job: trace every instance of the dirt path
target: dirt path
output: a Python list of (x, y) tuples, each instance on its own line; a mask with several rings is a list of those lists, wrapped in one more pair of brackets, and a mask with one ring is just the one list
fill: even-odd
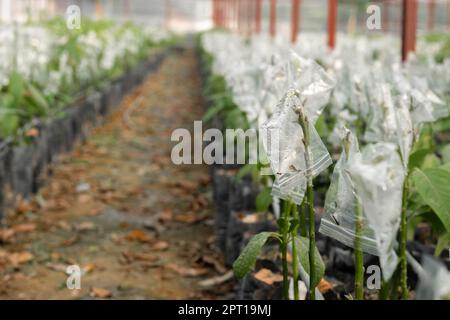
[[(142, 86), (126, 99), (121, 107), (105, 121), (105, 125), (95, 130), (84, 145), (77, 147), (74, 152), (65, 156), (55, 168), (53, 175), (31, 204), (23, 203), (7, 222), (7, 228), (0, 235), (0, 299), (39, 299), (96, 298), (141, 299), (217, 298), (227, 297), (231, 284), (205, 290), (198, 285), (199, 281), (225, 273), (220, 257), (214, 250), (208, 168), (201, 166), (174, 166), (170, 159), (170, 136), (173, 129), (181, 127), (192, 129), (193, 121), (202, 118), (202, 104), (197, 63), (193, 49), (183, 49), (170, 54), (156, 72), (148, 77)], [(69, 290), (66, 285), (65, 267), (76, 264), (83, 270), (80, 290)]]

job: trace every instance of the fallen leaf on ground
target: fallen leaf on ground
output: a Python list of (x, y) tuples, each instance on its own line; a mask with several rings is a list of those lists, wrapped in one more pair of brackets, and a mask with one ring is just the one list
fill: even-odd
[(165, 250), (169, 247), (169, 243), (167, 241), (161, 240), (159, 240), (153, 244), (152, 247), (153, 250), (161, 251)]
[(8, 258), (11, 263), (15, 266), (17, 266), (21, 264), (24, 264), (32, 260), (34, 257), (30, 252), (26, 251), (22, 252), (18, 252), (9, 254)]
[(80, 237), (77, 235), (75, 235), (71, 237), (62, 241), (61, 244), (63, 246), (71, 246), (80, 240)]
[(46, 267), (54, 271), (56, 271), (66, 273), (67, 265), (59, 263), (52, 263), (50, 262), (45, 264)]
[(158, 219), (160, 221), (165, 223), (166, 222), (171, 222), (173, 219), (173, 213), (171, 209), (168, 208), (163, 211), (163, 212), (159, 214)]
[(9, 229), (4, 229), (0, 230), (0, 243), (6, 243), (12, 241), (15, 235), (15, 231), (11, 228), (7, 228)]
[(94, 287), (92, 288), (90, 293), (91, 297), (100, 298), (108, 298), (112, 297), (112, 295), (111, 291), (107, 290), (108, 289)]
[(68, 231), (72, 230), (72, 226), (67, 222), (62, 220), (60, 221), (58, 221), (56, 225), (61, 229), (63, 230)]
[(167, 268), (177, 273), (182, 276), (187, 277), (195, 277), (204, 275), (208, 272), (206, 268), (197, 268), (183, 267), (179, 265), (172, 263), (171, 263), (167, 265)]
[(19, 224), (14, 226), (13, 228), (15, 232), (20, 233), (25, 233), (35, 231), (37, 227), (36, 224), (32, 223), (22, 223), (24, 224)]
[(78, 202), (81, 204), (85, 204), (91, 200), (93, 198), (88, 194), (83, 193), (83, 194), (78, 195)]
[(20, 200), (17, 205), (16, 207), (16, 211), (18, 214), (22, 214), (26, 213), (30, 211), (32, 211), (32, 207), (30, 202), (26, 200)]
[(126, 263), (130, 263), (136, 260), (143, 261), (154, 262), (159, 260), (159, 257), (158, 257), (154, 255), (143, 253), (142, 253), (122, 252), (122, 256), (126, 259)]
[(188, 213), (179, 214), (175, 215), (174, 220), (178, 222), (184, 223), (191, 224), (198, 222), (205, 219), (205, 217), (203, 216), (196, 216), (194, 213), (190, 212)]
[(84, 273), (89, 273), (95, 270), (96, 268), (97, 270), (97, 265), (94, 263), (89, 263), (85, 265), (84, 265), (82, 269), (83, 269)]
[(132, 241), (147, 242), (151, 242), (153, 239), (153, 237), (152, 237), (143, 231), (141, 230), (136, 229), (129, 232), (125, 237), (126, 240)]
[(39, 129), (35, 128), (30, 128), (32, 129), (27, 130), (25, 134), (25, 136), (30, 137), (35, 137), (39, 136)]
[(271, 270), (264, 268), (263, 268), (256, 273), (255, 273), (254, 277), (258, 280), (263, 282), (269, 285), (271, 285), (276, 282), (280, 282), (283, 280), (283, 276), (282, 275), (277, 273), (273, 273)]
[(216, 271), (222, 274), (226, 272), (227, 270), (224, 265), (215, 258), (210, 256), (205, 255), (200, 259), (206, 264), (212, 265)]
[(95, 230), (96, 227), (94, 223), (89, 221), (84, 221), (86, 222), (82, 222), (76, 225), (75, 224), (75, 229), (79, 231), (86, 231)]
[(334, 285), (330, 282), (322, 278), (318, 286), (319, 291), (323, 294), (327, 292), (332, 289), (333, 289)]
[(207, 279), (199, 282), (199, 286), (204, 287), (211, 287), (222, 284), (234, 278), (234, 272), (231, 270), (226, 273), (222, 275)]

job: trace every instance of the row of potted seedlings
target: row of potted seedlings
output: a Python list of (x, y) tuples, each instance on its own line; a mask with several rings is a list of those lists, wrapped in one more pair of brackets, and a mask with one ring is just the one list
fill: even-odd
[[(448, 134), (436, 127), (446, 127), (449, 107), (423, 83), (417, 83), (416, 73), (425, 71), (423, 66), (408, 65), (405, 69), (382, 69), (375, 60), (373, 70), (360, 71), (350, 67), (374, 56), (369, 51), (363, 59), (349, 60), (338, 51), (332, 61), (304, 59), (286, 45), (275, 45), (268, 39), (252, 39), (248, 41), (236, 35), (209, 32), (200, 40), (199, 47), (203, 67), (204, 91), (209, 103), (204, 119), (216, 128), (258, 128), (264, 145), (266, 160), (255, 165), (214, 165), (211, 170), (216, 208), (216, 228), (219, 248), (223, 251), (227, 265), (232, 265), (239, 282), (237, 297), (247, 299), (316, 299), (375, 298), (386, 299), (409, 298), (411, 288), (418, 299), (446, 298), (449, 288), (440, 284), (449, 282), (450, 275), (445, 267), (446, 259), (445, 241), (448, 237), (448, 165), (444, 146), (430, 142)], [(427, 222), (434, 236), (425, 243), (417, 241), (423, 224), (417, 222)], [(365, 271), (382, 270), (378, 283), (369, 285)], [(260, 169), (271, 165), (272, 176), (260, 176)], [(446, 71), (441, 65), (436, 65), (426, 76)], [(275, 130), (279, 144), (274, 146), (270, 130)], [(438, 88), (437, 92), (446, 101), (446, 89)], [(348, 72), (361, 77), (349, 82)], [(441, 258), (441, 263), (427, 256), (433, 253)], [(433, 215), (440, 222), (431, 224), (428, 215)], [(382, 86), (372, 82), (378, 76)], [(326, 72), (321, 65), (330, 66)], [(371, 89), (375, 98), (370, 98)]]

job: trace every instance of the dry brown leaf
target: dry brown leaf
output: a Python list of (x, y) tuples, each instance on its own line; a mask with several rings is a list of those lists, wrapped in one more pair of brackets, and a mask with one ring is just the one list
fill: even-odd
[(191, 181), (184, 180), (180, 180), (176, 182), (175, 182), (174, 186), (185, 190), (186, 191), (191, 192), (195, 190), (198, 186), (198, 183)]
[(202, 260), (205, 264), (212, 265), (216, 271), (222, 274), (226, 272), (227, 272), (227, 270), (223, 264), (215, 258), (211, 256), (204, 255), (203, 257), (202, 255)]
[(24, 264), (30, 261), (34, 258), (33, 254), (27, 251), (22, 251), (24, 252), (17, 252), (9, 254), (8, 257), (9, 261), (15, 266), (17, 266), (21, 264)]
[(191, 212), (187, 212), (189, 213), (178, 214), (174, 216), (174, 220), (178, 222), (184, 223), (191, 224), (198, 222), (205, 219), (205, 217), (203, 216), (197, 216), (193, 213)]
[(32, 223), (25, 223), (23, 224), (19, 224), (15, 226), (13, 226), (14, 231), (18, 233), (25, 233), (35, 231), (37, 227), (36, 224)]
[(65, 273), (67, 268), (67, 265), (60, 263), (52, 263), (50, 262), (45, 264), (46, 267), (54, 271), (62, 272)]
[(94, 223), (89, 221), (84, 221), (86, 222), (82, 222), (76, 225), (75, 224), (75, 229), (79, 231), (86, 231), (95, 230), (96, 227)]
[(208, 272), (206, 268), (197, 268), (183, 267), (174, 263), (167, 264), (167, 268), (177, 273), (182, 276), (187, 277), (196, 277), (204, 275)]
[(321, 293), (324, 294), (333, 289), (334, 285), (330, 282), (322, 278), (319, 284), (318, 283), (318, 288)]
[(164, 223), (171, 222), (173, 219), (173, 213), (171, 209), (168, 208), (159, 214), (158, 220)]
[(133, 241), (146, 242), (150, 242), (154, 240), (155, 239), (143, 231), (138, 229), (137, 229), (129, 232), (125, 237), (126, 240)]
[(166, 241), (162, 240), (159, 240), (153, 244), (152, 245), (152, 249), (158, 251), (164, 251), (164, 250), (168, 249), (169, 245), (170, 244)]
[(25, 134), (25, 136), (30, 137), (35, 137), (39, 136), (39, 129), (35, 128), (30, 128), (32, 129), (27, 130)]
[(97, 265), (94, 263), (89, 263), (85, 265), (84, 264), (83, 268), (82, 268), (85, 273), (89, 273), (95, 270), (96, 268), (97, 270)]
[(127, 260), (128, 263), (133, 262), (131, 261), (135, 260), (145, 261), (154, 262), (160, 259), (156, 256), (151, 254), (142, 253), (122, 252), (123, 257)]
[(273, 273), (271, 270), (264, 268), (263, 268), (256, 273), (255, 273), (254, 277), (258, 280), (263, 282), (269, 285), (271, 285), (276, 282), (280, 282), (283, 280), (283, 276), (282, 275), (277, 273)]
[(10, 242), (14, 239), (15, 233), (15, 231), (11, 228), (7, 228), (9, 229), (0, 229), (0, 243), (5, 243)]
[(77, 235), (75, 235), (71, 237), (62, 241), (61, 245), (64, 246), (71, 246), (76, 243), (80, 240), (80, 237)]
[(91, 297), (100, 298), (108, 298), (112, 297), (112, 295), (111, 291), (108, 290), (103, 288), (92, 287), (90, 293)]
[(81, 204), (85, 204), (89, 202), (92, 198), (91, 195), (83, 193), (84, 194), (79, 194), (78, 197), (78, 202)]
[(63, 220), (61, 220), (56, 223), (56, 224), (59, 228), (63, 230), (68, 231), (72, 230), (72, 226), (67, 222)]
[(32, 207), (30, 202), (22, 199), (21, 201), (20, 199), (16, 207), (16, 211), (18, 214), (22, 214), (26, 213), (30, 211), (32, 211)]

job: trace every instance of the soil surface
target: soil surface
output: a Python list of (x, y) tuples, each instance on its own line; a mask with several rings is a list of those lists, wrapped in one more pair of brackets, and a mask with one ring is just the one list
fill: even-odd
[[(0, 232), (0, 299), (85, 299), (100, 298), (123, 299), (177, 299), (230, 298), (233, 284), (228, 270), (223, 267), (222, 258), (214, 246), (213, 213), (208, 168), (202, 165), (176, 166), (170, 161), (171, 149), (175, 142), (170, 141), (172, 131), (177, 128), (186, 128), (192, 132), (193, 120), (200, 120), (204, 113), (198, 62), (193, 48), (183, 47), (175, 50), (167, 56), (158, 69), (120, 103), (116, 111), (104, 120), (104, 124), (91, 132), (87, 142), (78, 145), (73, 152), (62, 157), (52, 169), (53, 176), (46, 178), (45, 185), (31, 201), (21, 201), (17, 209), (7, 216), (4, 229)], [(68, 289), (66, 268), (70, 265), (78, 265), (81, 271), (81, 289)]]

